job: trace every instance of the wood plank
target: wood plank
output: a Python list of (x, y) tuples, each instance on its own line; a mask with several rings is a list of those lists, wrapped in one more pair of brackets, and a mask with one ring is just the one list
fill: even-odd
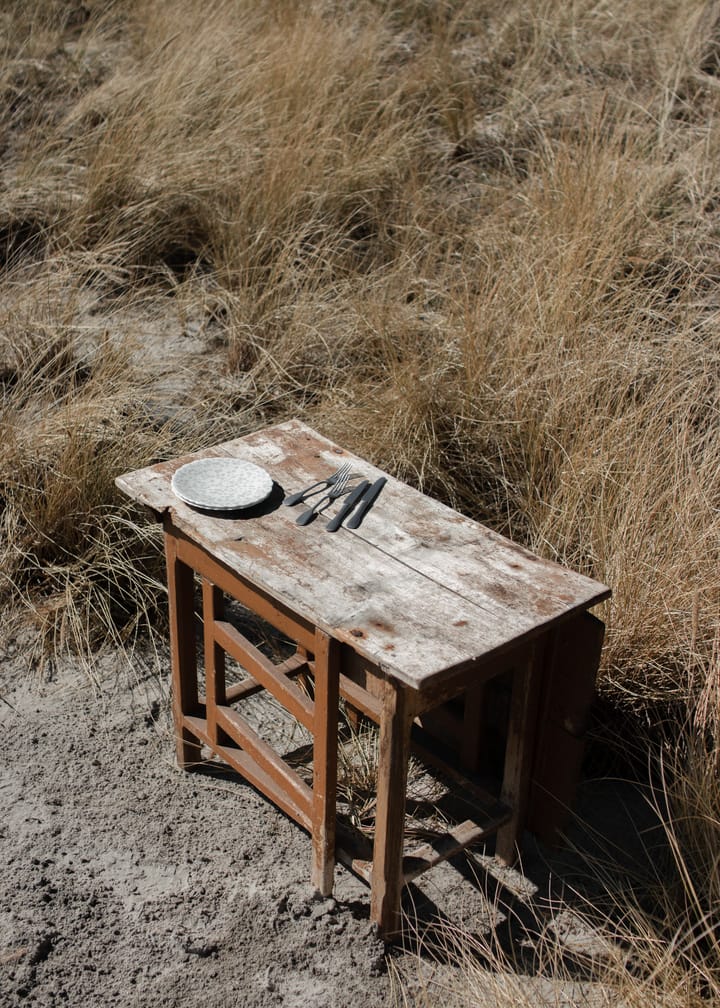
[(567, 820), (581, 774), (587, 723), (595, 693), (595, 680), (604, 637), (604, 624), (589, 613), (582, 613), (572, 621), (554, 630), (557, 640), (544, 678), (527, 818), (527, 826), (547, 843), (557, 843)]
[(372, 839), (344, 820), (340, 818), (337, 823), (336, 836), (336, 858), (352, 871), (367, 884), (371, 886), (373, 846)]
[(340, 680), (340, 694), (352, 707), (361, 712), (379, 725), (381, 714), (381, 703), (366, 690), (342, 674)]
[(249, 754), (236, 747), (224, 745), (213, 746), (207, 730), (207, 721), (202, 718), (187, 715), (184, 719), (185, 728), (204, 744), (224, 762), (246, 779), (264, 795), (309, 832), (311, 831), (311, 818), (308, 809), (304, 803), (296, 803), (263, 769)]
[(460, 668), (449, 674), (426, 680), (419, 698), (418, 713), (423, 713), (454, 699), (469, 688), (485, 685), (492, 679), (514, 669), (533, 646), (533, 637), (529, 641), (524, 637), (518, 646), (513, 647), (509, 646), (486, 656), (471, 669), (469, 675), (467, 669)]
[[(269, 592), (269, 580), (282, 602), (309, 617), (321, 629), (344, 642), (385, 673), (417, 688), (514, 647), (524, 634), (539, 632), (540, 626), (530, 619), (524, 631), (502, 619), (481, 612), (476, 606), (360, 541), (353, 545), (351, 563), (345, 553), (339, 556), (331, 543), (337, 538), (311, 527), (306, 529), (307, 549), (296, 560), (297, 536), (295, 525), (285, 529), (279, 525), (258, 557), (259, 541), (216, 545), (215, 553), (229, 568), (240, 564), (239, 555), (248, 556), (253, 579)], [(342, 570), (342, 577), (328, 577), (328, 571)]]
[[(265, 458), (265, 444), (269, 441), (276, 456), (281, 444), (286, 473), (289, 468), (299, 485), (322, 474), (316, 467), (309, 471), (300, 464), (309, 457), (328, 463), (339, 456), (350, 461), (355, 470), (373, 480), (384, 475), (388, 481), (372, 511), (373, 519), (349, 534), (367, 541), (441, 584), (471, 599), (481, 607), (525, 610), (539, 605), (542, 615), (558, 615), (578, 605), (586, 607), (609, 595), (609, 589), (598, 582), (552, 561), (541, 558), (496, 532), (397, 480), (368, 462), (340, 448), (305, 425), (291, 421), (241, 439), (243, 451), (255, 451), (257, 458)], [(306, 442), (303, 452), (294, 452), (294, 445), (300, 437)], [(238, 450), (238, 442), (233, 442), (223, 448), (233, 454)]]
[[(519, 639), (529, 638), (554, 621), (565, 619), (574, 607), (591, 605), (607, 594), (606, 587), (537, 557), (392, 478), (357, 534), (342, 530), (334, 536), (325, 535), (322, 520), (300, 531), (294, 523), (296, 509), (282, 508), (235, 523), (208, 518), (226, 529), (226, 538), (218, 541), (218, 525), (207, 526), (205, 516), (180, 507), (168, 487), (175, 462), (120, 477), (117, 484), (137, 498), (168, 510), (175, 525), (203, 543), (225, 566), (259, 587), (267, 596), (343, 641), (387, 673), (418, 689), (462, 667), (462, 663), (496, 655)], [(277, 482), (292, 490), (330, 471), (346, 458), (369, 478), (380, 472), (295, 420), (213, 448), (213, 454), (237, 454), (263, 465)], [(329, 577), (328, 571), (342, 571), (343, 577)], [(347, 563), (348, 549), (352, 550), (352, 563)]]
[(519, 640), (531, 626), (565, 620), (576, 611), (596, 604), (611, 595), (606, 586), (557, 564), (542, 559), (485, 527), (393, 480), (390, 480), (373, 510), (378, 512), (373, 523), (364, 524), (356, 534), (429, 578), (477, 605), (489, 618), (502, 620)]
[[(251, 677), (249, 677), (239, 682), (226, 686), (226, 703), (230, 704), (243, 700), (264, 690), (264, 686)], [(308, 661), (297, 653), (275, 667), (276, 672), (291, 678), (307, 675), (309, 671)]]
[(275, 781), (276, 789), (283, 791), (310, 819), (312, 812), (312, 791), (302, 780), (257, 733), (244, 718), (235, 711), (228, 708), (219, 708), (217, 712), (217, 724), (241, 748), (253, 759), (269, 778)]
[[(481, 822), (467, 820), (444, 833), (440, 833), (424, 844), (404, 856), (402, 860), (402, 876), (404, 886), (438, 864), (454, 856), (468, 847), (491, 837), (510, 816), (510, 810), (500, 803), (495, 802), (496, 815)], [(364, 849), (365, 845), (352, 835), (349, 830), (343, 830), (340, 835), (336, 855), (338, 860), (370, 886), (372, 880), (373, 862)]]
[(239, 749), (220, 745), (217, 750), (217, 755), (246, 779), (264, 795), (285, 812), (307, 831), (311, 833), (312, 827), (311, 816), (305, 803), (298, 801), (296, 795), (290, 795), (279, 787), (274, 779), (268, 775), (262, 767), (247, 753)]
[(370, 887), (372, 883), (372, 874), (373, 864), (372, 860), (355, 856), (352, 851), (345, 846), (338, 846), (336, 849), (336, 856), (339, 861), (360, 878)]
[(175, 537), (178, 556), (200, 574), (209, 578), (226, 593), (303, 647), (311, 649), (314, 643), (315, 624), (257, 585), (251, 583), (236, 570), (226, 565), (218, 558), (216, 550), (210, 551), (190, 539), (167, 519), (165, 529)]
[[(376, 723), (379, 724), (381, 712), (380, 702), (368, 691), (342, 673), (340, 679), (340, 696)], [(298, 654), (293, 656), (274, 668), (278, 672), (289, 677), (309, 676), (311, 680), (314, 675), (314, 662), (305, 658)], [(227, 704), (241, 701), (264, 690), (264, 686), (251, 677), (226, 687)]]
[(473, 773), (478, 773), (483, 763), (483, 750), (485, 740), (483, 736), (482, 724), (486, 683), (470, 684), (465, 694), (460, 753), (460, 761), (463, 768)]
[(216, 720), (216, 710), (218, 705), (226, 704), (225, 687), (225, 665), (224, 654), (216, 639), (216, 621), (223, 615), (223, 594), (213, 583), (203, 577), (202, 582), (203, 610), (203, 633), (204, 643), (206, 706), (207, 710), (208, 730), (214, 745), (219, 744), (219, 739)]
[(525, 665), (515, 670), (513, 677), (502, 786), (500, 796), (502, 801), (513, 810), (510, 819), (497, 833), (495, 856), (506, 864), (514, 864), (520, 832), (525, 825), (534, 752), (534, 744), (537, 725), (537, 710), (542, 679), (542, 665), (548, 660), (553, 641), (549, 639), (534, 648)]
[(400, 904), (402, 885), (402, 863), (410, 734), (413, 712), (410, 690), (386, 682), (384, 686), (383, 709), (379, 732), (376, 817), (371, 892), (371, 917), (384, 937), (389, 938), (401, 931)]
[(312, 730), (314, 721), (314, 705), (302, 690), (267, 658), (246, 638), (233, 625), (219, 620), (215, 625), (215, 638), (219, 646), (237, 660), (255, 681), (259, 683), (269, 692), (308, 730)]
[(496, 819), (479, 824), (471, 820), (467, 820), (445, 833), (439, 835), (403, 857), (403, 880), (406, 885), (434, 866), (454, 856), (472, 844), (477, 843), (491, 836), (510, 817), (510, 810), (506, 808)]
[(338, 724), (340, 644), (319, 630), (315, 648), (315, 718), (313, 728), (313, 814), (312, 843), (313, 851), (311, 875), (311, 882), (323, 896), (330, 896), (333, 890), (335, 854)]
[(520, 634), (536, 623), (564, 618), (578, 608), (594, 605), (610, 595), (606, 586), (559, 565), (542, 559), (487, 528), (395, 481), (389, 481), (372, 510), (373, 521), (366, 521), (353, 535), (388, 553), (405, 565), (473, 603), (488, 617), (505, 620)]
[(165, 547), (168, 588), (170, 645), (172, 686), (172, 707), (177, 761), (180, 767), (189, 768), (201, 762), (199, 750), (183, 725), (184, 714), (199, 714), (195, 633), (194, 600), (194, 584), (193, 571), (178, 558), (176, 541), (171, 537), (165, 536)]

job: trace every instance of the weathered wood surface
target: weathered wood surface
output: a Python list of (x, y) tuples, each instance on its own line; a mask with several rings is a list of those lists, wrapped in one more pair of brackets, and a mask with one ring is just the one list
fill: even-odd
[[(491, 836), (510, 816), (510, 810), (499, 802), (493, 802), (490, 796), (486, 796), (487, 808), (479, 810), (483, 815), (480, 821), (466, 820), (446, 832), (438, 833), (425, 843), (406, 854), (402, 858), (402, 879), (403, 885), (413, 881), (425, 872), (469, 847)], [(340, 844), (336, 850), (337, 860), (344, 864), (367, 884), (372, 886), (373, 868), (369, 839), (352, 832), (346, 827), (340, 831)]]
[[(226, 686), (225, 692), (228, 705), (244, 700), (266, 689), (263, 684), (249, 676), (239, 682)], [(282, 675), (290, 678), (298, 678), (302, 680), (310, 670), (307, 660), (297, 653), (285, 661), (275, 666), (275, 672), (278, 676)]]
[(223, 650), (236, 659), (252, 678), (269, 692), (307, 729), (311, 731), (314, 721), (314, 711), (312, 703), (305, 694), (286, 674), (283, 666), (279, 667), (275, 665), (231, 624), (219, 621), (215, 623), (211, 639)]
[(331, 896), (333, 888), (335, 859), (337, 775), (338, 718), (340, 663), (340, 645), (336, 640), (319, 631), (315, 653), (315, 722), (313, 728), (313, 809), (312, 844), (313, 848), (311, 882), (323, 896)]
[[(292, 801), (310, 818), (312, 814), (312, 791), (299, 776), (254, 729), (247, 720), (232, 708), (221, 707), (216, 710), (217, 724), (249, 758), (253, 760), (263, 773), (273, 780), (278, 791), (284, 793)], [(219, 751), (219, 746), (211, 741), (211, 745), (214, 751)], [(273, 794), (269, 796), (275, 800)]]
[[(610, 595), (607, 587), (537, 556), (391, 477), (360, 528), (327, 535), (322, 517), (303, 529), (294, 524), (300, 508), (278, 506), (282, 496), (329, 474), (344, 461), (351, 461), (355, 472), (371, 480), (386, 474), (337, 446), (296, 420), (199, 453), (122, 476), (116, 481), (120, 489), (161, 516), (170, 516), (173, 525), (207, 548), (218, 560), (324, 631), (345, 642), (388, 675), (418, 689), (472, 663), (489, 659)], [(279, 485), (276, 507), (257, 508), (250, 517), (228, 519), (204, 515), (180, 502), (170, 490), (171, 475), (182, 463), (209, 455), (238, 456), (263, 466)]]
[(215, 632), (218, 620), (223, 618), (223, 596), (219, 589), (207, 579), (202, 578), (203, 609), (203, 634), (204, 644), (206, 705), (208, 732), (216, 747), (220, 741), (216, 716), (217, 706), (226, 704), (225, 683), (225, 652), (216, 638)]
[(376, 815), (371, 882), (371, 917), (386, 938), (401, 932), (400, 909), (401, 890), (404, 883), (402, 868), (407, 780), (411, 726), (414, 715), (411, 691), (388, 682), (384, 684), (382, 713), (378, 742), (378, 758)]
[(194, 620), (181, 618), (183, 613), (193, 613), (194, 580), (192, 570), (178, 559), (175, 540), (166, 535), (165, 543), (169, 604), (169, 623), (172, 673), (172, 702), (175, 731), (176, 756), (179, 766), (189, 768), (201, 762), (200, 748), (182, 722), (184, 713), (198, 714), (200, 710), (198, 691)]

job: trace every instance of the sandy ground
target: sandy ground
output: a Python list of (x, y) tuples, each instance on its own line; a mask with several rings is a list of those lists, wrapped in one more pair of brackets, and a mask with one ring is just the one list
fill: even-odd
[(39, 680), (26, 674), (3, 689), (0, 794), (4, 811), (0, 834), (0, 1004), (149, 1006), (376, 1005), (387, 1004), (388, 984), (383, 947), (368, 919), (365, 887), (339, 868), (336, 900), (315, 900), (308, 883), (309, 849), (308, 836), (247, 786), (198, 773), (184, 774), (174, 767), (163, 684), (153, 672), (135, 666), (135, 679), (119, 666), (113, 683), (106, 667), (101, 693), (71, 669)]
[[(167, 655), (132, 659), (110, 652), (96, 668), (99, 686), (72, 661), (29, 670), (17, 643), (0, 660), (0, 1007), (23, 1005), (203, 1006), (209, 1008), (244, 1006), (371, 1006), (397, 1003), (396, 970), (403, 976), (408, 1004), (451, 1004), (441, 991), (453, 967), (418, 953), (414, 942), (387, 955), (370, 922), (368, 889), (340, 866), (333, 900), (315, 898), (309, 884), (309, 837), (238, 777), (184, 772), (175, 767), (167, 698)], [(561, 851), (554, 861), (530, 842), (523, 872), (501, 872), (483, 853), (432, 870), (409, 894), (426, 940), (433, 917), (478, 932), (500, 926), (512, 917), (520, 932), (509, 940), (527, 944), (537, 913), (534, 899), (572, 877), (573, 865)], [(579, 801), (589, 817), (612, 826), (626, 853), (640, 830), (638, 799), (603, 781), (586, 785)], [(568, 904), (557, 904), (551, 913), (554, 931), (587, 952), (595, 938), (576, 923)], [(605, 1004), (603, 993), (580, 978), (558, 1003)], [(546, 1004), (548, 982), (534, 975), (530, 955), (525, 980)]]

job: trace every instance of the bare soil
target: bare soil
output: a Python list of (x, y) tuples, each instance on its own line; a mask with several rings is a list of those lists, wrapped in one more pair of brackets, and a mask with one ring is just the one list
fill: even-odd
[[(0, 799), (0, 1007), (27, 1005), (202, 1006), (213, 1008), (244, 1006), (371, 1006), (395, 1003), (398, 974), (402, 979), (407, 1004), (462, 1004), (443, 991), (457, 985), (458, 967), (442, 947), (443, 926), (495, 937), (518, 956), (518, 977), (529, 1003), (590, 1004), (607, 1003), (607, 993), (581, 968), (564, 988), (546, 980), (532, 943), (550, 926), (571, 958), (576, 950), (585, 963), (606, 951), (602, 941), (573, 911), (569, 888), (582, 886), (578, 855), (544, 850), (527, 838), (522, 872), (499, 868), (490, 856), (478, 851), (434, 869), (406, 893), (406, 907), (415, 921), (405, 947), (386, 950), (370, 920), (367, 887), (338, 866), (334, 899), (319, 899), (309, 886), (309, 836), (239, 778), (223, 771), (183, 773), (175, 765), (168, 699), (166, 654), (126, 656), (113, 650), (97, 661), (92, 675), (69, 659), (30, 669), (22, 641), (15, 640), (0, 658)], [(578, 803), (586, 825), (577, 823), (570, 832), (574, 843), (601, 858), (612, 851), (620, 878), (632, 860), (649, 855), (653, 822), (643, 795), (625, 783), (601, 780), (585, 782)]]
[(338, 869), (336, 899), (316, 899), (309, 885), (309, 844), (307, 835), (247, 785), (202, 773), (183, 774), (174, 765), (164, 683), (138, 660), (132, 673), (113, 655), (102, 670), (104, 688), (98, 691), (78, 669), (46, 667), (44, 676), (17, 674), (19, 662), (5, 660), (0, 716), (3, 820), (0, 829), (0, 1005), (15, 1005), (214, 1006), (385, 1005), (388, 987), (384, 949), (368, 919), (367, 890), (348, 873)]

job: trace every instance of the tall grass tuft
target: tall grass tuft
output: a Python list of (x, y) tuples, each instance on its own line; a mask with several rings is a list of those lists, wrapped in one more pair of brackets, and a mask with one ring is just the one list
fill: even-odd
[(162, 595), (158, 539), (133, 510), (116, 498), (113, 482), (120, 472), (186, 451), (230, 433), (243, 422), (237, 414), (230, 420), (222, 413), (222, 401), (203, 400), (200, 411), (189, 401), (177, 412), (158, 402), (158, 376), (134, 349), (131, 333), (113, 338), (108, 328), (93, 326), (82, 309), (82, 292), (68, 275), (46, 274), (43, 281), (6, 282), (0, 324), (0, 431), (0, 572), (9, 612), (29, 611), (39, 631), (38, 649), (89, 651), (109, 638), (116, 642), (146, 623)]
[(503, 1004), (576, 1006), (597, 1005), (631, 1008), (652, 1005), (661, 1008), (697, 1008), (720, 1005), (720, 950), (718, 910), (720, 903), (720, 780), (718, 774), (718, 749), (699, 744), (694, 726), (689, 721), (669, 749), (647, 741), (657, 765), (653, 799), (665, 842), (647, 851), (647, 861), (637, 873), (623, 873), (617, 865), (587, 856), (580, 878), (588, 897), (568, 887), (562, 896), (548, 897), (541, 892), (526, 900), (519, 914), (501, 893), (489, 898), (488, 916), (506, 923), (480, 932), (444, 920), (420, 931), (416, 923), (408, 919), (407, 934), (415, 937), (419, 958), (416, 969), (402, 962), (394, 970), (398, 1004), (494, 1006)]

